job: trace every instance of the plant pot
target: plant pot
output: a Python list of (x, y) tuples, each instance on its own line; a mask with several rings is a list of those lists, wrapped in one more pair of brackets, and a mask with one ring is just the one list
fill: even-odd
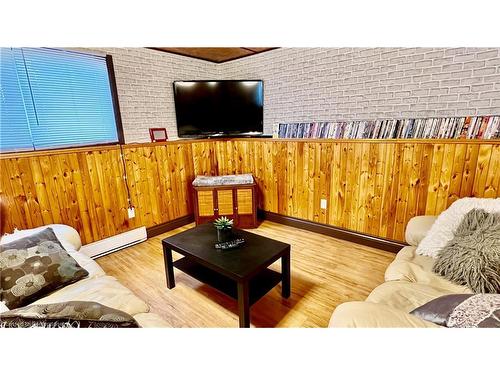
[(217, 241), (220, 243), (227, 242), (231, 240), (232, 238), (232, 228), (228, 228), (224, 229), (217, 229)]

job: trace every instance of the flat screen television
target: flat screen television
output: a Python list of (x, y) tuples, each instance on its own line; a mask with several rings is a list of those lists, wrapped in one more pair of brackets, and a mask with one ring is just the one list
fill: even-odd
[(263, 134), (263, 80), (209, 80), (205, 81), (175, 81), (173, 85), (178, 136), (184, 138), (214, 136), (247, 136)]

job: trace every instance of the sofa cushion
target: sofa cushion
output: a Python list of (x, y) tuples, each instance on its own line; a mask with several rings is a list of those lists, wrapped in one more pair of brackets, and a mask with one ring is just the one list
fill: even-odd
[(454, 238), (441, 250), (433, 267), (433, 271), (449, 280), (461, 285), (466, 285), (476, 293), (500, 293), (500, 213), (489, 213), (483, 210), (473, 209), (467, 213), (455, 232)]
[[(377, 286), (369, 295), (366, 300), (370, 302), (383, 304), (405, 312), (409, 312), (418, 307), (430, 301), (435, 298), (448, 294), (455, 293), (455, 291), (450, 291), (446, 289), (442, 289), (429, 284), (423, 284), (406, 281), (390, 281)], [(463, 293), (462, 289), (456, 293)], [(470, 293), (470, 291), (465, 291), (465, 293)]]
[(400, 310), (383, 305), (369, 302), (362, 302), (361, 301), (344, 303), (338, 306), (333, 313), (329, 323), (329, 327), (336, 328), (399, 328), (403, 327), (424, 328), (439, 328), (439, 326), (404, 312)]
[(88, 272), (78, 264), (74, 258), (69, 255), (58, 240), (51, 228), (47, 228), (32, 235), (5, 244), (0, 246), (0, 300), (4, 302), (9, 309), (24, 306), (54, 291), (88, 276)]
[(35, 327), (52, 328), (138, 328), (139, 326), (135, 319), (125, 312), (111, 308), (96, 302), (80, 301), (68, 301), (70, 302), (38, 305), (32, 305), (19, 308), (0, 314), (0, 327), (5, 328), (31, 328)]
[(406, 227), (405, 234), (405, 239), (408, 244), (413, 246), (417, 246), (425, 237), (429, 231), (436, 220), (438, 216), (417, 216), (410, 219)]
[(465, 286), (462, 286), (445, 279), (432, 271), (435, 260), (430, 257), (417, 255), (414, 247), (409, 246), (402, 249), (397, 255), (395, 259), (387, 268), (385, 272), (385, 281), (396, 281), (400, 280), (415, 283), (419, 283), (428, 285), (450, 293), (471, 293), (471, 290)]
[(433, 323), (451, 328), (500, 328), (500, 294), (452, 294), (439, 297), (417, 308), (410, 313), (416, 316)]
[(45, 304), (78, 300), (81, 301), (92, 301), (100, 303), (109, 307), (123, 311), (133, 316), (139, 313), (145, 313), (149, 311), (149, 307), (145, 302), (140, 299), (128, 289), (117, 281), (113, 276), (103, 276), (94, 278), (82, 280), (57, 291), (33, 303), (34, 304)]
[(416, 254), (430, 256), (435, 258), (440, 252), (454, 236), (454, 232), (460, 224), (467, 213), (473, 209), (482, 209), (490, 213), (500, 213), (500, 198), (463, 198), (456, 201), (447, 209), (440, 214), (425, 237), (418, 245)]

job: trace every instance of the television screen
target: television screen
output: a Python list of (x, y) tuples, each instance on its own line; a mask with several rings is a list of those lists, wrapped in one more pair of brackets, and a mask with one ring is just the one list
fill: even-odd
[(179, 137), (214, 136), (219, 135), (223, 136), (261, 134), (263, 130), (263, 82), (259, 80), (222, 80), (218, 81), (174, 81), (174, 96), (178, 133)]

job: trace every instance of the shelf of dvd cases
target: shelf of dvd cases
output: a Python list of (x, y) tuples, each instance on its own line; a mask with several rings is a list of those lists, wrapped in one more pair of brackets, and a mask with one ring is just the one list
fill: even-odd
[(500, 138), (500, 116), (494, 115), (490, 116), (479, 116), (457, 117), (429, 118), (392, 119), (368, 120), (358, 120), (323, 122), (307, 122), (281, 123), (273, 125), (273, 138), (288, 139), (333, 139), (394, 140), (401, 139), (408, 140), (412, 139), (447, 140), (459, 139), (474, 140), (492, 140)]

